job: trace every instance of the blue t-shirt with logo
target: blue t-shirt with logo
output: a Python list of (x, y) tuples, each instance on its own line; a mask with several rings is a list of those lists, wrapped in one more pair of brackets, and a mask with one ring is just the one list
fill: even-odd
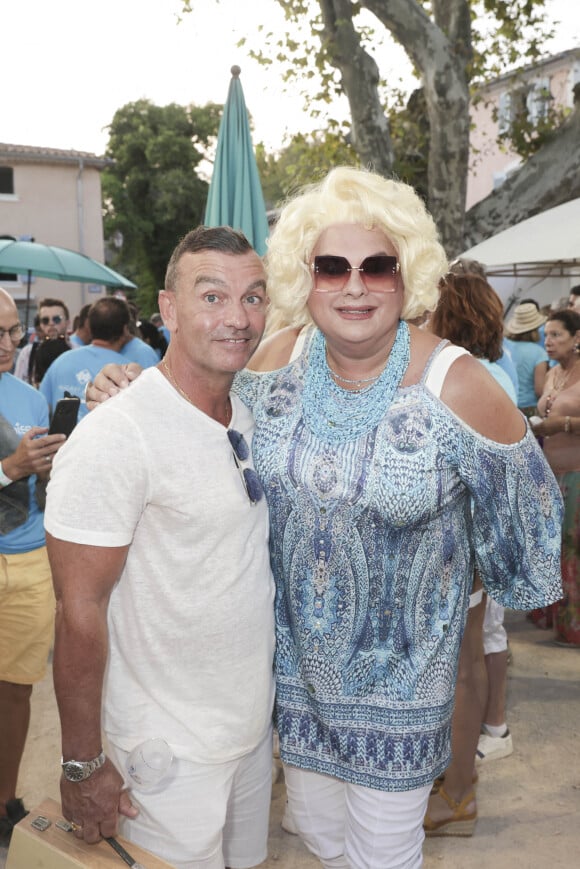
[(122, 347), (120, 352), (124, 359), (124, 363), (130, 362), (136, 362), (143, 368), (147, 368), (157, 364), (159, 361), (159, 356), (153, 348), (141, 339), (137, 337), (134, 337)]
[(81, 399), (78, 416), (79, 420), (87, 414), (87, 409), (84, 395), (86, 386), (89, 381), (93, 381), (104, 365), (110, 362), (124, 365), (127, 361), (121, 354), (107, 348), (92, 344), (62, 354), (52, 362), (40, 384), (39, 389), (46, 399), (52, 413), (58, 400), (65, 397), (65, 391)]
[[(34, 388), (8, 373), (3, 373), (0, 377), (0, 412), (13, 427), (17, 434), (21, 437), (33, 426), (48, 427), (48, 408), (45, 398)], [(0, 534), (0, 553), (5, 554), (14, 554), (28, 552), (44, 546), (45, 540), (42, 511), (38, 507), (35, 496), (36, 475), (31, 475), (28, 480), (29, 490), (29, 515), (27, 521), (6, 534)]]

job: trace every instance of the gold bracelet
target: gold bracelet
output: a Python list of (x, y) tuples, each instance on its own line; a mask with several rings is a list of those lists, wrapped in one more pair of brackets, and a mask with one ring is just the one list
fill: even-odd
[(565, 418), (564, 431), (566, 433), (571, 433), (571, 420), (570, 416), (566, 416)]

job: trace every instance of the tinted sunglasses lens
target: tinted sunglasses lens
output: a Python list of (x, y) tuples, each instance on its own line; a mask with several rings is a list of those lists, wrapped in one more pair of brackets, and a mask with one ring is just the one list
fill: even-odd
[(243, 470), (244, 481), (245, 479), (247, 493), (250, 500), (255, 503), (261, 500), (264, 494), (262, 486), (256, 473), (253, 469), (248, 468)]
[(366, 258), (361, 265), (361, 269), (364, 275), (370, 277), (391, 277), (397, 274), (397, 261), (396, 257), (384, 255), (379, 255)]
[(229, 441), (239, 460), (246, 461), (249, 457), (249, 449), (246, 441), (243, 435), (235, 430), (228, 429), (227, 433)]
[(350, 271), (350, 264), (343, 256), (316, 256), (314, 260), (314, 271), (317, 277), (316, 284), (317, 289), (325, 289), (336, 290), (341, 289), (347, 281)]
[(45, 326), (50, 324), (51, 322), (58, 325), (62, 322), (63, 318), (61, 315), (56, 315), (51, 318), (49, 317), (43, 317), (40, 319), (40, 323)]

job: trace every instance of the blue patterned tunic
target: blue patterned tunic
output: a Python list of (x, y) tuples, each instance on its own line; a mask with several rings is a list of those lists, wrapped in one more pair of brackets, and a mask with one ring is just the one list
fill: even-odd
[(271, 561), (276, 582), (277, 680), (276, 720), (284, 762), (379, 790), (398, 791), (425, 786), (445, 769), (450, 760), (450, 730), (458, 656), (475, 564), (489, 593), (504, 606), (529, 610), (560, 598), (561, 499), (555, 479), (530, 431), (518, 444), (502, 445), (483, 438), (457, 418), (425, 385), (425, 375), (418, 385), (400, 389), (376, 428), (353, 440), (335, 443), (316, 435), (305, 421), (302, 402), (308, 352), (285, 368), (262, 376), (243, 371), (236, 379), (235, 389), (255, 413), (254, 463), (266, 490), (271, 520)]

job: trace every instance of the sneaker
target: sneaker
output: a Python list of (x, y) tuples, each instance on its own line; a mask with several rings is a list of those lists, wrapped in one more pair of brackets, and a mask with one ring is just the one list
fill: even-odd
[(17, 823), (29, 814), (25, 808), (21, 799), (15, 798), (7, 801), (6, 806), (6, 816), (0, 816), (0, 845), (9, 845), (14, 827)]
[(486, 733), (482, 733), (479, 738), (476, 756), (476, 763), (481, 764), (489, 761), (503, 758), (513, 754), (513, 746), (512, 737), (508, 729), (502, 737), (494, 737)]

